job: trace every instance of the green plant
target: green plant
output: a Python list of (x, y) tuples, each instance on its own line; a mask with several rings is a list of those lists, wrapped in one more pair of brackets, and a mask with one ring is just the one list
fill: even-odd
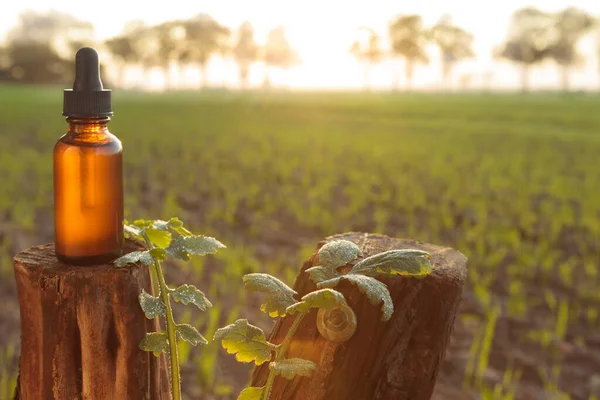
[(193, 256), (201, 256), (214, 253), (225, 246), (214, 238), (200, 235), (194, 235), (184, 227), (182, 222), (177, 218), (172, 218), (168, 221), (156, 220), (136, 220), (130, 225), (125, 222), (125, 231), (127, 236), (140, 240), (145, 244), (147, 249), (143, 251), (134, 251), (114, 261), (117, 267), (123, 267), (128, 264), (140, 262), (151, 267), (158, 284), (158, 292), (155, 297), (143, 290), (139, 296), (139, 303), (147, 318), (152, 319), (165, 316), (166, 332), (159, 332), (147, 333), (139, 346), (142, 350), (151, 351), (157, 356), (164, 352), (169, 353), (172, 395), (174, 400), (181, 400), (181, 388), (177, 336), (194, 346), (209, 343), (191, 324), (175, 322), (170, 301), (171, 297), (177, 302), (181, 302), (186, 305), (191, 303), (198, 307), (202, 312), (213, 306), (204, 294), (193, 285), (185, 284), (173, 289), (166, 285), (161, 263), (169, 258), (187, 261)]
[(0, 399), (13, 399), (16, 386), (18, 373), (13, 368), (18, 362), (18, 351), (15, 351), (15, 345), (9, 344), (4, 348), (0, 348)]
[[(251, 273), (243, 277), (246, 289), (255, 292), (263, 292), (268, 294), (260, 309), (270, 316), (282, 318), (288, 315), (297, 315), (281, 344), (277, 345), (268, 341), (261, 329), (248, 323), (247, 319), (239, 319), (233, 323), (218, 330), (214, 336), (214, 340), (222, 340), (222, 346), (240, 362), (254, 362), (257, 366), (269, 361), (269, 374), (264, 387), (248, 387), (240, 393), (238, 400), (268, 400), (276, 375), (290, 380), (296, 376), (310, 376), (316, 368), (314, 361), (297, 358), (286, 358), (287, 350), (295, 333), (303, 318), (314, 308), (322, 310), (332, 310), (338, 308), (349, 309), (343, 294), (333, 289), (343, 280), (347, 280), (358, 287), (361, 292), (365, 293), (373, 305), (381, 304), (382, 322), (391, 319), (394, 309), (390, 294), (386, 285), (374, 277), (381, 275), (403, 275), (421, 277), (431, 273), (431, 266), (428, 253), (418, 250), (392, 250), (368, 257), (358, 262), (346, 273), (338, 272), (339, 267), (345, 266), (356, 259), (360, 254), (360, 249), (352, 242), (345, 240), (335, 240), (324, 245), (318, 252), (320, 265), (306, 270), (311, 280), (316, 283), (318, 289), (303, 296), (300, 301), (296, 300), (297, 292), (275, 277), (262, 273)], [(352, 321), (356, 324), (355, 316)]]

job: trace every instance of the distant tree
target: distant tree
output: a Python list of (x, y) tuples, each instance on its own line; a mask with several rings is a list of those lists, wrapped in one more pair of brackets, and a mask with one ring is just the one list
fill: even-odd
[(265, 73), (264, 86), (266, 87), (270, 86), (270, 68), (278, 68), (285, 69), (290, 67), (295, 64), (298, 60), (296, 53), (292, 48), (287, 39), (283, 27), (279, 26), (270, 31), (265, 44), (262, 50), (262, 58), (265, 64)]
[(68, 14), (56, 11), (41, 12), (35, 11), (25, 11), (20, 15), (18, 24), (11, 30), (7, 33), (7, 42), (15, 41), (28, 42), (47, 43), (54, 47), (59, 53), (66, 50), (70, 51), (69, 44), (74, 41), (89, 44), (93, 37), (94, 28), (90, 22), (80, 20), (73, 16)]
[(135, 36), (129, 32), (129, 34), (123, 33), (122, 35), (114, 37), (105, 41), (104, 44), (112, 55), (118, 70), (118, 81), (120, 85), (124, 85), (124, 74), (125, 68), (129, 65), (139, 61), (140, 57), (135, 41)]
[(151, 26), (135, 23), (130, 24), (122, 35), (108, 40), (105, 44), (120, 64), (120, 73), (122, 73), (125, 67), (131, 64), (138, 64), (143, 69), (141, 74), (144, 78), (147, 71), (156, 68), (160, 69), (165, 79), (165, 86), (167, 90), (172, 88), (172, 83), (170, 71), (172, 65), (178, 63), (180, 55), (183, 50), (183, 41), (185, 33), (182, 22), (178, 21), (168, 21), (157, 25)]
[(10, 60), (10, 70), (13, 77), (18, 82), (40, 84), (49, 83), (57, 83), (66, 84), (71, 74), (72, 66), (72, 62), (64, 59), (50, 46), (46, 43), (42, 43), (33, 41), (17, 41), (11, 43), (7, 48), (7, 55)]
[(141, 79), (137, 83), (143, 87), (146, 83), (148, 72), (156, 67), (163, 68), (164, 63), (160, 58), (160, 44), (158, 36), (160, 34), (155, 27), (140, 23), (128, 27), (123, 34), (130, 39), (129, 42), (132, 47), (133, 52), (130, 56), (131, 62), (136, 64), (140, 67), (141, 71), (139, 75)]
[(539, 10), (535, 8), (524, 8), (514, 12), (512, 18), (507, 39), (500, 50), (497, 56), (504, 58), (521, 65), (521, 83), (522, 91), (525, 92), (529, 90), (529, 73), (530, 67), (542, 61), (549, 56), (555, 32), (554, 25), (554, 20), (551, 14)]
[(358, 39), (351, 46), (350, 51), (356, 58), (364, 64), (364, 79), (365, 89), (369, 90), (371, 85), (370, 80), (370, 76), (372, 67), (379, 62), (380, 62), (384, 54), (380, 46), (380, 38), (372, 28), (362, 27), (358, 31), (367, 32), (368, 36), (366, 41)]
[(159, 66), (162, 70), (165, 77), (165, 85), (167, 89), (172, 89), (171, 66), (174, 64), (178, 66), (182, 54), (185, 50), (185, 44), (184, 40), (186, 33), (183, 22), (177, 21), (169, 21), (160, 24), (152, 28), (157, 44), (157, 50), (153, 64)]
[(429, 60), (425, 50), (427, 34), (424, 28), (421, 16), (417, 15), (400, 15), (393, 20), (389, 26), (389, 32), (392, 54), (397, 57), (404, 59), (405, 63), (405, 71), (406, 83), (408, 90), (412, 85), (415, 65), (418, 63), (428, 63)]
[(473, 36), (469, 33), (461, 28), (453, 25), (450, 16), (443, 16), (437, 24), (432, 27), (429, 32), (429, 36), (434, 43), (439, 47), (441, 55), (442, 79), (445, 85), (449, 85), (450, 80), (454, 66), (462, 60), (474, 57), (472, 48)]
[(14, 78), (11, 73), (9, 67), (10, 69), (10, 61), (8, 53), (6, 47), (0, 47), (0, 82), (12, 81)]
[(237, 40), (232, 50), (233, 55), (238, 65), (239, 79), (242, 88), (247, 88), (248, 75), (251, 64), (257, 60), (258, 54), (258, 46), (254, 39), (254, 31), (252, 26), (247, 20), (238, 28)]
[(221, 51), (223, 46), (230, 34), (230, 30), (220, 24), (207, 14), (200, 14), (190, 19), (183, 21), (183, 26), (185, 30), (185, 45), (180, 55), (180, 61), (198, 64), (200, 69), (202, 78), (202, 87), (205, 87), (207, 83), (207, 65), (212, 55)]
[(226, 60), (232, 53), (233, 47), (230, 41), (231, 40), (230, 35), (231, 33), (230, 30), (228, 35), (219, 36), (218, 53), (221, 60), (222, 67), (221, 80), (221, 87), (224, 88), (226, 87), (226, 66), (227, 62)]
[(564, 91), (568, 91), (570, 86), (570, 78), (569, 80), (570, 69), (578, 64), (582, 61), (582, 57), (577, 51), (576, 47), (581, 37), (587, 33), (594, 27), (596, 20), (586, 12), (573, 7), (569, 7), (555, 15), (556, 41), (549, 47), (549, 57), (556, 61), (560, 67), (561, 71), (561, 83)]
[(84, 45), (92, 45), (93, 33), (93, 27), (91, 23), (80, 20), (68, 14), (55, 11), (45, 12), (27, 11), (20, 15), (18, 24), (7, 33), (7, 45), (5, 51), (6, 69), (11, 71), (11, 76), (18, 81), (28, 83), (66, 83), (71, 79), (73, 54), (75, 50)]

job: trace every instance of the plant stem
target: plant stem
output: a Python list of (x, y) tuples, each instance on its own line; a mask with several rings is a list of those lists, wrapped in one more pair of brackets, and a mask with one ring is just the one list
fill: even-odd
[(150, 268), (151, 275), (152, 287), (154, 291), (154, 295), (157, 296), (160, 292), (160, 286), (158, 280), (157, 271), (156, 273), (156, 268)]
[[(162, 299), (166, 307), (166, 327), (170, 350), (169, 353), (170, 357), (171, 377), (171, 381), (173, 400), (181, 400), (181, 388), (179, 366), (178, 349), (176, 339), (176, 328), (171, 307), (169, 290), (166, 284), (162, 269), (160, 262), (153, 258), (153, 262), (158, 280), (158, 282)], [(154, 248), (154, 246), (150, 240), (144, 235), (145, 242), (150, 250)]]
[[(283, 359), (291, 342), (293, 336), (298, 328), (301, 321), (305, 317), (306, 313), (298, 313), (292, 325), (288, 331), (283, 341), (276, 351), (276, 356), (274, 362), (281, 361), (279, 360)], [(261, 400), (269, 400), (270, 394), (275, 377), (275, 374), (273, 370), (270, 370)]]

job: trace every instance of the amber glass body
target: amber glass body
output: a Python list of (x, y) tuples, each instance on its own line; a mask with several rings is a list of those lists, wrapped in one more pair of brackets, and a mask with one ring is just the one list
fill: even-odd
[(68, 117), (69, 130), (55, 145), (53, 156), (54, 174), (54, 223), (56, 255), (62, 261), (70, 264), (81, 265), (103, 264), (111, 261), (121, 255), (123, 243), (123, 194), (122, 145), (118, 138), (111, 134), (107, 127), (110, 117), (94, 117), (78, 118)]

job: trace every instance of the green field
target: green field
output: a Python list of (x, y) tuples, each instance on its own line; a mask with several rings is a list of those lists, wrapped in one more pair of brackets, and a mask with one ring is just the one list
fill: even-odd
[[(123, 142), (125, 153), (126, 218), (181, 218), (196, 232), (214, 236), (229, 247), (217, 255), (169, 269), (170, 282), (194, 281), (216, 305), (210, 313), (182, 315), (210, 338), (215, 329), (240, 317), (248, 317), (268, 329), (269, 320), (257, 314), (258, 297), (244, 293), (240, 275), (252, 271), (267, 271), (290, 283), (321, 237), (348, 231), (377, 232), (455, 247), (469, 258), (469, 282), (435, 399), (468, 399), (474, 392), (485, 399), (592, 399), (600, 395), (600, 99), (599, 95), (533, 95), (317, 94), (216, 92), (151, 94), (114, 93), (115, 116), (109, 127)], [(0, 312), (0, 399), (4, 398), (14, 376), (14, 347), (18, 348), (18, 314), (10, 257), (25, 247), (52, 239), (52, 146), (68, 127), (61, 116), (62, 98), (61, 88), (0, 87), (0, 289), (5, 307)], [(247, 370), (214, 344), (193, 350), (182, 348), (186, 362), (182, 385), (191, 399), (235, 393), (247, 381)]]

